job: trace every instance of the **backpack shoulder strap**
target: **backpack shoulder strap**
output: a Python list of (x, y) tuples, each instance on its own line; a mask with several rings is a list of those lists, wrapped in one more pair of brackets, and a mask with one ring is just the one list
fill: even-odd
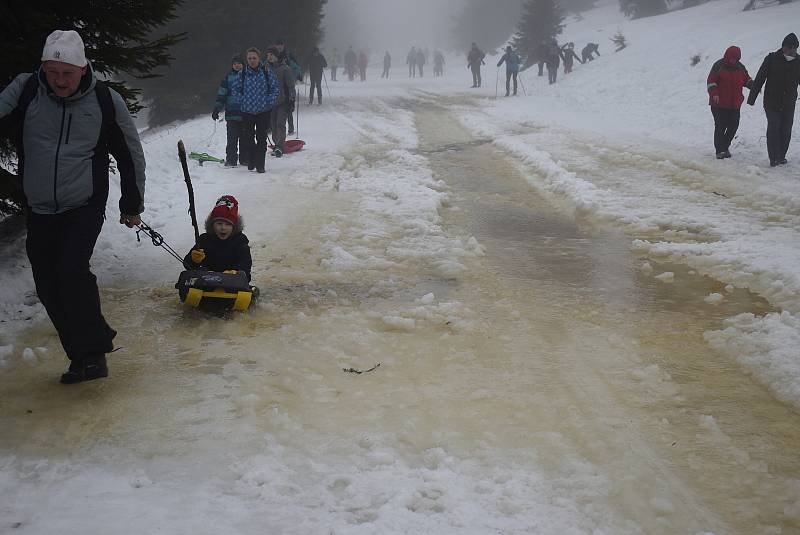
[(95, 93), (101, 109), (103, 126), (107, 126), (113, 124), (115, 120), (115, 110), (110, 89), (104, 82), (98, 80), (95, 84)]
[(35, 97), (39, 86), (38, 75), (35, 71), (28, 79), (23, 87), (23, 90), (18, 101), (17, 109), (23, 118), (30, 104)]

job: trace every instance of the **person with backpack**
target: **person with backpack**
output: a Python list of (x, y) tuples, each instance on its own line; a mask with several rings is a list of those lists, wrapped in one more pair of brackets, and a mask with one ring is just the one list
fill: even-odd
[(518, 87), (518, 76), (520, 65), (520, 59), (517, 53), (513, 51), (512, 47), (510, 45), (506, 47), (506, 51), (497, 64), (498, 69), (505, 61), (506, 67), (506, 91), (505, 96), (508, 97), (510, 93), (510, 82), (513, 77), (513, 95), (516, 96)]
[(216, 101), (212, 114), (212, 119), (216, 122), (219, 118), (219, 113), (224, 110), (226, 123), (227, 137), (225, 167), (236, 167), (239, 160), (239, 147), (242, 137), (241, 92), (240, 74), (244, 66), (244, 58), (238, 54), (233, 56), (231, 70), (221, 82), (218, 88)]
[(477, 44), (473, 42), (467, 56), (467, 67), (471, 69), (473, 78), (473, 83), (472, 88), (479, 88), (481, 85), (481, 65), (485, 65), (484, 59), (486, 54), (478, 48)]
[(259, 173), (265, 173), (265, 164), (267, 144), (267, 132), (270, 126), (270, 111), (280, 95), (280, 89), (273, 70), (266, 63), (262, 63), (260, 50), (254, 46), (247, 50), (246, 59), (247, 65), (240, 75), (242, 99), (243, 149), (249, 170), (255, 170)]
[(70, 364), (60, 383), (72, 384), (108, 376), (106, 354), (112, 352), (116, 331), (109, 326), (102, 314), (96, 276), (90, 271), (90, 260), (104, 221), (109, 188), (109, 155), (114, 156), (120, 179), (119, 222), (130, 228), (141, 224), (140, 214), (144, 211), (145, 157), (136, 128), (123, 98), (95, 76), (91, 63), (87, 61), (83, 40), (77, 32), (56, 30), (46, 38), (39, 68), (33, 73), (19, 74), (0, 94), (0, 117), (6, 117), (17, 133), (16, 138), (19, 174), (27, 206), (27, 231), (26, 246), (37, 294), (56, 330)]
[(267, 59), (272, 68), (277, 82), (278, 94), (270, 113), (272, 135), (274, 146), (272, 155), (280, 158), (283, 154), (286, 135), (286, 127), (288, 111), (294, 108), (293, 103), (295, 96), (295, 78), (292, 71), (280, 58), (280, 52), (277, 47), (270, 47), (267, 51)]
[(321, 83), (322, 81), (324, 68), (328, 66), (326, 59), (321, 53), (318, 47), (314, 47), (311, 54), (308, 64), (310, 82), (309, 105), (313, 104), (315, 88), (318, 96), (318, 104), (321, 105), (322, 97)]
[(709, 103), (715, 124), (714, 135), (714, 143), (717, 159), (731, 158), (729, 147), (738, 129), (740, 118), (740, 108), (744, 101), (742, 93), (743, 87), (752, 87), (752, 81), (744, 65), (740, 63), (741, 51), (738, 46), (730, 46), (725, 52), (723, 58), (715, 62), (711, 69), (707, 78), (707, 88), (709, 95)]
[(798, 56), (798, 38), (793, 32), (784, 38), (780, 49), (767, 55), (762, 64), (750, 89), (748, 104), (752, 106), (765, 83), (763, 104), (767, 119), (767, 147), (771, 167), (787, 164), (786, 155), (790, 144), (796, 103), (800, 81), (800, 60)]

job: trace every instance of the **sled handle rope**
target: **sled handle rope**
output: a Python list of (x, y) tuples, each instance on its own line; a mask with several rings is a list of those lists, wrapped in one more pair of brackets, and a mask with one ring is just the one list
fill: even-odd
[(162, 235), (153, 229), (143, 221), (142, 221), (140, 225), (136, 225), (137, 230), (136, 231), (137, 241), (141, 241), (140, 233), (143, 233), (150, 238), (154, 246), (161, 247), (166, 251), (180, 263), (183, 265), (183, 260), (179, 254), (168, 244), (165, 241)]
[(194, 194), (188, 167), (187, 157), (185, 147), (183, 141), (179, 139), (178, 144), (178, 152), (183, 172), (185, 182), (187, 187), (189, 200), (189, 212), (195, 235), (195, 243), (199, 243), (199, 232), (195, 208)]

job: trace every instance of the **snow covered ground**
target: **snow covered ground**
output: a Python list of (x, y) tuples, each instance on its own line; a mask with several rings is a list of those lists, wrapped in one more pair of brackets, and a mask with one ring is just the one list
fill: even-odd
[[(763, 110), (745, 106), (732, 160), (715, 161), (705, 86), (707, 71), (731, 43), (739, 46), (751, 75), (800, 18), (800, 3), (741, 13), (742, 1), (717, 0), (692, 9), (634, 22), (620, 16), (616, 2), (605, 2), (579, 22), (568, 21), (562, 40), (600, 42), (602, 56), (549, 86), (532, 71), (521, 75), (528, 96), (494, 99), (496, 72), (489, 57), (482, 89), (473, 90), (462, 58), (449, 58), (444, 79), (409, 80), (401, 64), (386, 81), (373, 71), (368, 83), (330, 82), (323, 107), (301, 108), (299, 131), (309, 146), (299, 154), (267, 161), (267, 175), (191, 165), (200, 217), (225, 192), (238, 197), (254, 252), (254, 280), (267, 295), (252, 318), (231, 322), (184, 315), (172, 285), (180, 268), (173, 259), (109, 217), (92, 260), (111, 325), (126, 324), (117, 342), (137, 353), (112, 364), (110, 380), (68, 389), (52, 384), (65, 362), (44, 311), (36, 300), (21, 236), (4, 237), (0, 294), (0, 367), (4, 420), (12, 432), (0, 439), (0, 533), (171, 533), (647, 533), (675, 533), (694, 525), (725, 534), (724, 519), (708, 517), (694, 524), (676, 517), (703, 518), (703, 504), (687, 505), (679, 484), (655, 468), (654, 457), (610, 461), (631, 467), (630, 480), (665, 479), (650, 495), (599, 466), (546, 426), (535, 438), (560, 453), (553, 459), (498, 422), (503, 441), (470, 428), (473, 404), (525, 410), (491, 389), (520, 380), (506, 371), (466, 394), (464, 410), (447, 397), (448, 385), (429, 381), (439, 373), (428, 344), (468, 353), (458, 334), (490, 337), (482, 316), (440, 285), (469, 275), (486, 251), (473, 236), (446, 232), (441, 215), (451, 204), (449, 186), (435, 177), (412, 110), (444, 104), (474, 135), (509, 155), (521, 174), (552, 204), (594, 225), (623, 229), (643, 275), (678, 294), (693, 273), (712, 278), (720, 289), (696, 297), (709, 310), (717, 310), (745, 288), (768, 302), (769, 312), (736, 314), (704, 334), (708, 348), (739, 362), (782, 400), (800, 407), (800, 148), (793, 144), (786, 168), (768, 168)], [(193, 244), (176, 145), (179, 138), (195, 151), (224, 154), (224, 126), (204, 117), (143, 134), (149, 168), (145, 220), (182, 254)], [(723, 449), (741, 467), (744, 489), (768, 469), (733, 444), (715, 417), (701, 412), (702, 439)], [(787, 526), (800, 526), (800, 491), (789, 473), (787, 481), (754, 488), (774, 502)], [(365, 370), (378, 362), (395, 384), (352, 383), (331, 374), (319, 361)], [(633, 372), (656, 402), (676, 388), (665, 370), (639, 364)], [(588, 450), (610, 448), (625, 419), (603, 413), (611, 435), (587, 435)], [(446, 399), (449, 411), (428, 435), (425, 417)], [(615, 55), (608, 40), (621, 29), (631, 46)], [(602, 335), (575, 344), (586, 354), (597, 351)], [(103, 404), (101, 419), (74, 408), (85, 403)], [(465, 452), (455, 434), (482, 437)], [(623, 495), (627, 513), (603, 507)], [(631, 348), (609, 335), (613, 350), (625, 355)], [(601, 401), (581, 382), (588, 407)], [(324, 407), (364, 407), (342, 416)], [(399, 391), (407, 407), (386, 405)], [(376, 299), (388, 294), (404, 295), (387, 304)], [(686, 269), (662, 272), (660, 265), (684, 265)], [(118, 191), (112, 188), (109, 213), (113, 215)], [(652, 525), (638, 506), (654, 511)], [(765, 521), (764, 532), (782, 532)]]

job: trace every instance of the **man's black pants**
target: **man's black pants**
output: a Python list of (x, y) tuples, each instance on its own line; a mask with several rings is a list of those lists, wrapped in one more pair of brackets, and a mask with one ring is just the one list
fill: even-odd
[(311, 77), (310, 80), (310, 89), (309, 104), (313, 103), (315, 91), (316, 90), (318, 98), (318, 102), (321, 103), (322, 99), (322, 86), (321, 84), (322, 80), (321, 75), (319, 78)]
[(771, 162), (779, 162), (785, 159), (791, 139), (795, 108), (793, 105), (785, 107), (782, 111), (765, 110), (767, 118), (767, 145), (769, 158)]
[(261, 170), (265, 168), (265, 161), (267, 146), (267, 134), (270, 124), (270, 111), (257, 114), (242, 113), (243, 141), (243, 152), (246, 158), (248, 168)]
[[(246, 163), (246, 158), (244, 152), (244, 146), (242, 132), (242, 120), (227, 120), (226, 123), (227, 134), (226, 157), (226, 163), (232, 165), (236, 165), (239, 160), (242, 164)], [(241, 159), (239, 159), (239, 148), (241, 142)]]
[(93, 206), (85, 206), (55, 215), (41, 215), (30, 212), (27, 221), (28, 228), (26, 245), (37, 293), (58, 333), (62, 345), (69, 359), (78, 361), (95, 358), (113, 350), (113, 337), (117, 334), (106, 322), (102, 314), (96, 278), (91, 272), (89, 262), (104, 220), (104, 208)]
[(509, 96), (511, 79), (513, 78), (513, 94), (517, 96), (518, 80), (518, 72), (506, 70), (506, 96)]
[(715, 127), (714, 134), (714, 145), (717, 153), (728, 151), (731, 143), (738, 129), (740, 118), (740, 109), (728, 109), (711, 106), (711, 110), (714, 118)]

